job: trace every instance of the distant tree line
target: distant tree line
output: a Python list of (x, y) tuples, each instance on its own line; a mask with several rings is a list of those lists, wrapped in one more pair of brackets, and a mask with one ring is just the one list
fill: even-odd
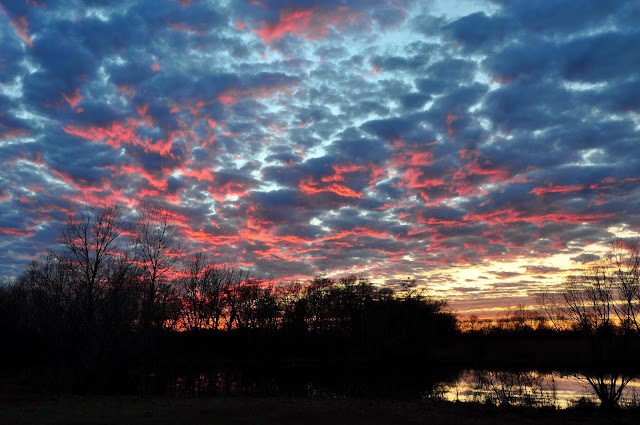
[[(49, 252), (30, 264), (18, 277), (0, 286), (0, 326), (5, 347), (2, 353), (5, 365), (24, 366), (42, 388), (72, 390), (80, 392), (106, 390), (132, 380), (132, 376), (153, 374), (168, 363), (177, 363), (175, 356), (201, 358), (250, 350), (255, 358), (266, 356), (265, 347), (285, 354), (289, 350), (299, 355), (316, 356), (340, 347), (350, 352), (383, 353), (397, 356), (415, 349), (422, 353), (456, 331), (455, 316), (444, 311), (445, 303), (418, 292), (409, 279), (398, 290), (376, 287), (363, 276), (347, 276), (336, 280), (318, 276), (309, 282), (280, 285), (258, 279), (243, 269), (218, 265), (204, 252), (186, 253), (170, 214), (148, 206), (140, 208), (133, 218), (119, 204), (101, 208), (88, 207), (68, 219), (60, 231), (61, 250)], [(176, 341), (187, 341), (185, 335), (190, 335), (190, 352), (176, 346)], [(214, 352), (202, 353), (207, 346)]]

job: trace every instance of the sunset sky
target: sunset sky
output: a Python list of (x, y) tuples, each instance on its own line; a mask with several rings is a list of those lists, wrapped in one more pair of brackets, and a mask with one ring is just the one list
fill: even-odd
[(637, 238), (640, 227), (640, 2), (630, 1), (380, 1), (159, 0), (137, 1), (75, 0), (0, 0), (0, 275), (16, 275), (42, 252), (55, 247), (60, 224), (84, 202), (100, 206), (116, 200), (132, 211), (143, 201), (170, 211), (189, 249), (207, 250), (219, 263), (247, 267), (258, 277), (281, 280), (360, 273), (383, 285), (411, 275), (462, 314), (490, 314), (493, 309), (533, 302), (533, 295), (560, 282), (565, 274), (595, 259), (615, 237)]

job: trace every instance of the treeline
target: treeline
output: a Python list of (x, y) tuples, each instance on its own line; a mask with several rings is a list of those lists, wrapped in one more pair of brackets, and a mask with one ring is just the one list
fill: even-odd
[(60, 232), (61, 250), (50, 252), (28, 266), (20, 276), (0, 287), (0, 328), (2, 333), (4, 365), (23, 371), (34, 385), (42, 389), (84, 392), (132, 390), (140, 377), (155, 375), (170, 367), (187, 364), (194, 368), (216, 360), (249, 358), (253, 361), (277, 358), (331, 359), (337, 354), (344, 362), (349, 358), (393, 358), (425, 355), (443, 339), (456, 332), (455, 316), (444, 311), (445, 302), (425, 296), (408, 281), (402, 283), (399, 291), (376, 287), (363, 276), (349, 276), (336, 280), (320, 276), (312, 280), (278, 285), (252, 277), (248, 272), (237, 268), (216, 265), (205, 253), (186, 253), (181, 245), (178, 233), (168, 214), (149, 207), (143, 208), (132, 218), (117, 204), (105, 208), (87, 208), (69, 219)]

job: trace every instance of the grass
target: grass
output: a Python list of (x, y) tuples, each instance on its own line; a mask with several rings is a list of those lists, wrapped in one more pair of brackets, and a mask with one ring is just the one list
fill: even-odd
[(192, 399), (184, 399), (153, 397), (146, 398), (129, 396), (115, 397), (102, 397), (98, 396), (82, 397), (70, 396), (54, 397), (36, 396), (14, 397), (4, 395), (0, 401), (0, 423), (13, 425), (58, 424), (88, 425), (121, 424), (161, 425), (170, 424), (252, 425), (256, 424), (273, 425), (315, 424), (329, 425), (428, 424), (574, 424), (578, 425), (599, 424), (640, 424), (640, 411), (636, 410), (613, 412), (602, 412), (596, 409), (553, 410), (547, 409), (504, 408), (477, 404), (428, 401), (402, 401), (371, 399), (349, 399), (327, 400), (286, 398), (219, 397)]

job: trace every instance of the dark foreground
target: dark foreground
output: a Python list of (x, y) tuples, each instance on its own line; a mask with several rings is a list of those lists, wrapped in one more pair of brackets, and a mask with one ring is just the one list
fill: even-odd
[(562, 410), (526, 408), (506, 408), (468, 403), (453, 403), (438, 401), (397, 401), (362, 399), (320, 400), (314, 399), (280, 398), (223, 397), (192, 399), (121, 397), (84, 397), (64, 396), (60, 398), (46, 397), (3, 397), (0, 401), (0, 423), (13, 425), (30, 424), (147, 424), (151, 425), (176, 424), (211, 424), (215, 425), (254, 424), (294, 425), (305, 424), (331, 425), (422, 424), (618, 424), (640, 424), (640, 410), (606, 412), (591, 408)]

